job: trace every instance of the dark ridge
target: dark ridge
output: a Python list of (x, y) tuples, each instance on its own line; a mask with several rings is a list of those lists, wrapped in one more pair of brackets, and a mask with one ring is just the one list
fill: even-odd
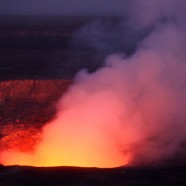
[(105, 169), (107, 168), (98, 168), (64, 167), (41, 167), (17, 166), (0, 166), (0, 186), (23, 185), (52, 185), (69, 185), (67, 186), (75, 185), (79, 186), (82, 185), (99, 186), (105, 185), (112, 186), (120, 185), (124, 186), (131, 185), (136, 185), (169, 186), (178, 186), (186, 185), (186, 178), (185, 180), (186, 172), (186, 167), (178, 168), (174, 167), (170, 168), (136, 168), (124, 167)]

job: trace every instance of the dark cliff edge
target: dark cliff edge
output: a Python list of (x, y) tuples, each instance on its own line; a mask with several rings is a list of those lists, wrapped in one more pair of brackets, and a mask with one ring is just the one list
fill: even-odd
[(56, 104), (57, 102), (73, 81), (69, 80), (10, 80), (0, 82), (0, 150), (9, 149), (17, 149), (23, 151), (28, 151), (32, 150), (34, 146), (40, 139), (40, 135), (42, 127), (48, 122), (55, 118), (56, 112)]
[[(0, 123), (3, 124), (10, 123), (18, 121), (24, 123), (33, 123), (37, 121), (37, 116), (50, 117), (55, 111), (55, 105), (64, 92), (65, 92), (72, 82), (71, 80), (10, 80), (8, 81), (4, 81), (0, 82), (0, 112), (1, 114), (0, 119)], [(35, 112), (38, 115), (34, 115)]]
[(136, 185), (169, 186), (181, 186), (186, 184), (185, 175), (186, 177), (186, 168), (133, 168), (123, 167), (106, 169), (102, 168), (91, 168), (69, 167), (40, 167), (14, 166), (0, 166), (0, 186), (10, 186), (14, 185), (17, 186), (22, 185), (26, 186), (37, 185), (66, 185), (70, 186), (74, 185), (79, 186), (86, 185), (99, 186), (106, 185), (111, 186), (120, 185), (124, 186), (131, 185)]

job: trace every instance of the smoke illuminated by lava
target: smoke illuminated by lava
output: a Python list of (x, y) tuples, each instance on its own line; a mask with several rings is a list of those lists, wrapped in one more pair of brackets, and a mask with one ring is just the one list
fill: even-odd
[[(185, 120), (186, 122), (186, 82), (185, 78), (186, 72), (186, 44), (185, 29), (182, 25), (182, 17), (180, 13), (175, 19), (176, 24), (172, 21), (159, 24), (157, 28), (142, 41), (136, 53), (126, 59), (123, 54), (114, 54), (107, 57), (105, 66), (90, 74), (84, 70), (78, 73), (74, 83), (60, 100), (58, 104), (58, 111), (56, 119), (44, 127), (42, 136), (42, 140), (35, 148), (34, 153), (23, 153), (16, 151), (8, 150), (1, 153), (0, 161), (5, 165), (13, 165), (11, 164), (42, 166), (63, 166), (61, 165), (92, 167), (90, 166), (103, 167), (114, 167), (124, 165), (134, 165), (142, 163), (148, 164), (160, 161), (173, 156), (177, 153), (184, 150), (182, 146), (186, 141), (185, 135), (186, 131)], [(159, 17), (159, 13), (157, 17), (152, 18), (153, 23)]]

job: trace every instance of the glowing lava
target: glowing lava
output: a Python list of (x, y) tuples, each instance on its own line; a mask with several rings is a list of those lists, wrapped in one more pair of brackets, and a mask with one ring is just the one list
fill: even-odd
[[(57, 119), (46, 125), (43, 130), (43, 139), (36, 147), (34, 153), (24, 153), (12, 150), (3, 152), (1, 154), (1, 160), (4, 165), (11, 165), (16, 164), (21, 165), (44, 166), (71, 166), (94, 167), (115, 167), (128, 164), (130, 153), (128, 152), (123, 153), (120, 146), (121, 144), (121, 137), (122, 133), (118, 132), (118, 126), (120, 122), (117, 121), (119, 110), (111, 110), (112, 106), (119, 108), (121, 105), (117, 99), (113, 99), (108, 93), (102, 93), (95, 96), (90, 96), (89, 101), (78, 105), (79, 99), (74, 99), (74, 107), (68, 109), (68, 108), (58, 115)], [(102, 98), (106, 96), (110, 100), (109, 103)], [(81, 93), (76, 92), (79, 98)], [(65, 103), (61, 104), (65, 107)], [(112, 124), (114, 120), (115, 125)]]

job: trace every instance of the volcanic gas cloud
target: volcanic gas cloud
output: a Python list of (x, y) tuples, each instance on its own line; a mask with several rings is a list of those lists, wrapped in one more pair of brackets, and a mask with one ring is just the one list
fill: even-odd
[(42, 166), (81, 166), (112, 167), (126, 165), (134, 165), (158, 163), (166, 159), (172, 158), (176, 155), (185, 153), (186, 133), (186, 42), (186, 34), (185, 14), (181, 7), (186, 5), (185, 1), (143, 1), (139, 0), (132, 7), (131, 12), (128, 16), (130, 28), (134, 29), (136, 33), (140, 30), (147, 28), (152, 30), (137, 44), (137, 51), (128, 57), (123, 53), (115, 53), (108, 56), (105, 61), (105, 65), (93, 73), (89, 73), (83, 70), (78, 73), (73, 84), (66, 93), (59, 101), (57, 106), (58, 110), (56, 119), (46, 125), (43, 129), (42, 140), (35, 148), (34, 153), (23, 153), (16, 151), (8, 150), (1, 153), (0, 161), (5, 165), (13, 165), (11, 164)]

